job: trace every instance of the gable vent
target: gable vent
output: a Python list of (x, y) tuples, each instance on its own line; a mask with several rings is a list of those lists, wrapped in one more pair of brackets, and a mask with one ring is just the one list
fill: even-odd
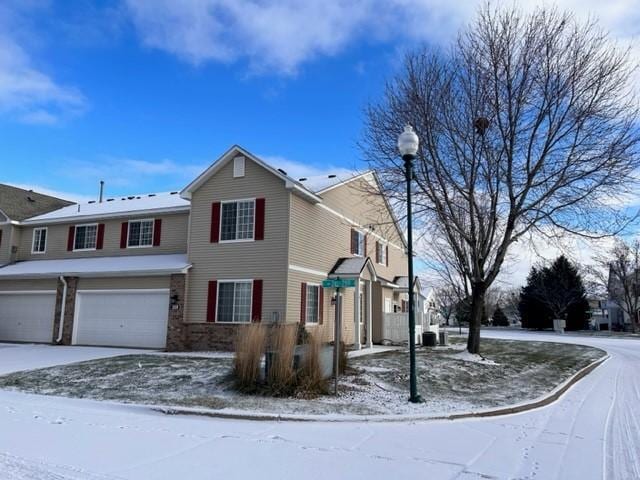
[(233, 171), (233, 177), (236, 178), (244, 177), (245, 175), (245, 157), (243, 156), (238, 156), (234, 158)]

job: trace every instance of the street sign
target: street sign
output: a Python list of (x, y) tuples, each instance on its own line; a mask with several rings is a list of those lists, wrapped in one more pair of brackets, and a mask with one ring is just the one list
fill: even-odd
[(341, 279), (329, 279), (323, 280), (322, 285), (325, 288), (352, 288), (356, 286), (356, 279), (352, 278), (348, 279)]

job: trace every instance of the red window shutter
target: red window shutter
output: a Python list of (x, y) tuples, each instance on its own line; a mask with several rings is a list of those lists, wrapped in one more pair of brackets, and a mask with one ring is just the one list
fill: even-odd
[(386, 252), (385, 258), (386, 262), (386, 266), (390, 265), (389, 264), (389, 250), (388, 245), (385, 246)]
[(252, 322), (261, 322), (262, 305), (263, 285), (263, 281), (259, 279), (253, 279), (252, 300)]
[(1, 247), (2, 243), (3, 230), (0, 229), (0, 245)]
[(367, 235), (365, 234), (363, 234), (364, 238), (363, 246), (364, 248), (363, 255), (361, 256), (366, 257), (367, 255)]
[(217, 281), (209, 281), (208, 286), (208, 293), (207, 316), (207, 322), (215, 322), (216, 314), (217, 292)]
[(355, 254), (356, 248), (357, 239), (356, 238), (356, 232), (352, 227), (351, 231), (350, 240), (350, 252), (351, 254)]
[(96, 249), (99, 250), (103, 249), (104, 240), (105, 224), (98, 224), (97, 230)]
[(156, 219), (154, 220), (153, 241), (153, 246), (160, 246), (161, 240), (162, 219)]
[(210, 230), (210, 242), (215, 243), (219, 242), (220, 228), (220, 224), (221, 202), (214, 202), (212, 205), (211, 223)]
[(320, 286), (319, 289), (319, 315), (318, 313), (319, 324), (322, 325), (323, 323), (324, 301), (324, 295), (323, 290), (324, 290), (322, 286)]
[(258, 198), (255, 202), (255, 223), (254, 236), (255, 240), (264, 240), (265, 222), (265, 198)]
[(306, 319), (306, 294), (307, 286), (306, 282), (302, 282), (301, 285), (301, 298), (300, 319), (300, 323), (301, 325), (305, 325)]
[(75, 232), (75, 226), (70, 226), (68, 232), (67, 252), (68, 251), (72, 251), (74, 246)]
[(375, 248), (375, 254), (376, 264), (380, 263), (380, 242), (376, 241)]
[(121, 231), (120, 248), (123, 249), (127, 247), (128, 233), (128, 222), (122, 222), (121, 227)]

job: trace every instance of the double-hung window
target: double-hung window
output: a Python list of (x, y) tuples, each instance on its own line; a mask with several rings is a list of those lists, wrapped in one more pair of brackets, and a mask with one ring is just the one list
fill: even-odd
[(254, 234), (255, 199), (249, 200), (241, 200), (237, 201), (223, 202), (221, 206), (221, 241), (239, 241), (254, 240)]
[(352, 232), (352, 246), (353, 254), (360, 256), (364, 256), (365, 244), (365, 237), (363, 232), (354, 229)]
[(315, 324), (319, 322), (320, 289), (319, 285), (313, 285), (307, 284), (306, 291), (306, 317), (305, 322), (308, 324)]
[(385, 245), (381, 242), (376, 242), (376, 253), (377, 263), (382, 265), (386, 265), (387, 263), (387, 246)]
[(89, 225), (80, 225), (75, 227), (74, 250), (92, 250), (96, 248), (97, 234), (97, 224), (93, 224)]
[(238, 323), (249, 323), (251, 319), (252, 291), (252, 281), (220, 281), (218, 285), (217, 314), (217, 322)]
[(44, 228), (36, 228), (33, 230), (32, 249), (32, 253), (45, 253), (46, 249), (47, 229), (46, 227)]
[(128, 234), (127, 247), (149, 247), (153, 245), (153, 241), (154, 219), (141, 220), (129, 221), (128, 226)]

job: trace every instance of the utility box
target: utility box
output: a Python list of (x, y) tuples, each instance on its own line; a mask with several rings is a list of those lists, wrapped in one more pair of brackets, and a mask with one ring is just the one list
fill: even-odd
[(448, 332), (445, 330), (441, 330), (439, 333), (439, 340), (440, 346), (447, 346), (448, 344)]
[(553, 322), (554, 327), (554, 331), (560, 333), (564, 333), (564, 331), (566, 327), (566, 321), (563, 319), (554, 319)]
[(435, 347), (437, 344), (437, 337), (435, 333), (433, 332), (424, 332), (422, 335), (422, 340), (423, 346), (430, 347)]

